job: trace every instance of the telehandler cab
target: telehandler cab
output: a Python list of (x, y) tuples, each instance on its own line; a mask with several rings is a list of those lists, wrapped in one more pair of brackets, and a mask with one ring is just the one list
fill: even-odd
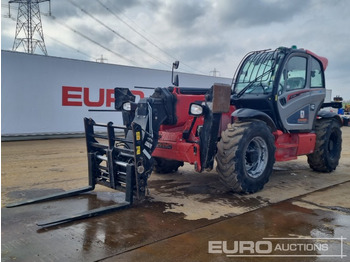
[[(190, 88), (178, 87), (178, 78), (173, 82), (174, 86), (163, 88), (156, 88), (151, 96), (135, 102), (135, 97), (128, 88), (115, 88), (115, 109), (122, 112), (124, 126), (115, 126), (111, 121), (107, 124), (100, 124), (91, 119), (84, 118), (89, 168), (89, 187), (10, 205), (15, 206), (64, 197), (93, 190), (97, 183), (116, 189), (125, 191), (125, 202), (114, 206), (97, 209), (74, 216), (37, 224), (43, 226), (52, 225), (92, 216), (130, 206), (134, 198), (143, 199), (147, 191), (147, 181), (153, 170), (162, 173), (174, 172), (186, 162), (192, 164), (197, 172), (213, 169), (215, 159), (219, 179), (234, 192), (243, 193), (253, 193), (261, 190), (268, 181), (273, 169), (274, 161), (288, 161), (307, 154), (309, 166), (317, 172), (330, 172), (336, 169), (340, 158), (342, 140), (341, 135), (342, 121), (337, 114), (321, 109), (325, 107), (341, 107), (341, 103), (324, 103), (326, 93), (324, 72), (327, 68), (328, 60), (304, 49), (279, 47), (275, 50), (266, 50), (250, 52), (241, 61), (231, 85), (215, 84), (210, 88)], [(101, 128), (107, 129), (104, 135), (96, 130)], [(125, 135), (119, 137), (120, 131)], [(175, 62), (173, 68), (179, 65)]]

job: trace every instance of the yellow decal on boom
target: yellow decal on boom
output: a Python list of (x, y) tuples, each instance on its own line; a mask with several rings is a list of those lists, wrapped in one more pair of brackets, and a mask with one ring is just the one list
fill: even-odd
[(136, 134), (136, 140), (139, 141), (141, 140), (141, 136), (140, 131), (137, 131)]
[(136, 146), (136, 155), (140, 155), (141, 153), (141, 146)]

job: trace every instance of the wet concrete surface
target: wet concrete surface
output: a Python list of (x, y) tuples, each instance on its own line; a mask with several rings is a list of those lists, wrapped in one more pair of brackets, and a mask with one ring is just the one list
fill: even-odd
[[(111, 204), (119, 198), (114, 193), (108, 192), (91, 193), (63, 200), (9, 209), (2, 209), (2, 261), (142, 261), (224, 261), (228, 259), (235, 261), (253, 261), (258, 258), (229, 258), (222, 254), (208, 254), (209, 241), (226, 241), (232, 246), (235, 241), (261, 241), (265, 238), (295, 238), (299, 240), (269, 240), (275, 245), (296, 243), (300, 244), (319, 243), (327, 244), (327, 252), (298, 252), (297, 255), (331, 255), (350, 254), (350, 224), (349, 193), (350, 181), (336, 186), (299, 197), (277, 203), (235, 216), (223, 217), (212, 220), (204, 219), (192, 220), (184, 219), (184, 215), (171, 212), (164, 212), (166, 204), (159, 202), (146, 201), (126, 210), (85, 220), (47, 228), (41, 228), (36, 226), (34, 222), (54, 217), (58, 217), (63, 213), (74, 213), (99, 206)], [(299, 261), (348, 261), (338, 257), (308, 257)], [(339, 238), (348, 237), (343, 242), (343, 247), (340, 251), (340, 240), (302, 240), (306, 238)], [(259, 257), (259, 261), (281, 261), (281, 258), (267, 257)], [(327, 202), (320, 201), (315, 203), (311, 200), (320, 193)], [(275, 252), (274, 254), (290, 255), (296, 252)], [(283, 258), (283, 261), (298, 261), (293, 258)], [(244, 205), (249, 205), (249, 201), (245, 200)], [(343, 200), (339, 203), (339, 196)]]
[[(350, 212), (341, 212), (315, 206), (306, 208), (301, 206), (297, 203), (303, 203), (303, 197), (285, 201), (231, 218), (219, 221), (210, 225), (170, 238), (103, 260), (104, 261), (199, 261), (349, 261), (350, 247)], [(254, 258), (248, 250), (242, 253), (228, 253), (235, 248), (234, 241), (252, 241), (256, 243), (260, 241), (270, 241), (273, 248), (271, 253)], [(209, 241), (227, 241), (227, 253), (209, 253)], [(338, 188), (331, 188), (321, 192), (325, 195)], [(216, 244), (216, 251), (222, 251), (221, 244)], [(344, 187), (349, 188), (350, 183), (344, 183)], [(348, 235), (348, 239), (338, 239), (344, 237)], [(304, 257), (286, 257), (295, 255)], [(268, 250), (265, 245), (261, 250)], [(300, 251), (293, 251), (296, 246)]]
[[(106, 215), (46, 228), (37, 227), (36, 222), (60, 217), (65, 214), (73, 214), (97, 207), (110, 205), (123, 198), (122, 194), (99, 186), (93, 192), (57, 201), (52, 201), (14, 208), (4, 208), (5, 204), (24, 199), (28, 199), (79, 187), (85, 186), (87, 178), (80, 176), (86, 168), (86, 159), (82, 158), (84, 141), (77, 139), (53, 141), (2, 142), (2, 199), (1, 220), (2, 230), (1, 247), (2, 261), (262, 261), (349, 261), (350, 253), (350, 184), (349, 168), (350, 164), (350, 128), (343, 129), (343, 149), (341, 162), (336, 171), (330, 174), (317, 173), (310, 170), (305, 158), (283, 163), (277, 163), (269, 182), (262, 191), (251, 195), (232, 194), (219, 182), (215, 171), (199, 174), (193, 171), (193, 166), (186, 165), (176, 173), (167, 175), (153, 174), (149, 182), (150, 194), (145, 201), (137, 204), (128, 209)], [(255, 244), (259, 241), (269, 241), (274, 248), (284, 244), (284, 250), (274, 250), (264, 257), (239, 257), (235, 255), (258, 255), (255, 248), (253, 254), (248, 251), (234, 254), (235, 240), (237, 244), (243, 241), (249, 241)], [(210, 241), (215, 241), (214, 250), (221, 250), (224, 241), (234, 257), (227, 257), (225, 252), (212, 254), (208, 252)], [(287, 247), (297, 243), (301, 247), (313, 244), (323, 250), (310, 250), (288, 251)], [(65, 172), (71, 170), (77, 171), (70, 177)], [(78, 147), (78, 151), (66, 153), (74, 147)], [(270, 246), (265, 243), (261, 247), (263, 251)], [(298, 254), (304, 257), (285, 257)], [(52, 143), (58, 143), (53, 148)]]

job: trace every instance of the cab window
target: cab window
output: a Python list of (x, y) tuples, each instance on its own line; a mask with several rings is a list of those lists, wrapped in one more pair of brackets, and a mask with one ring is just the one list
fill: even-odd
[(279, 93), (282, 93), (284, 89), (286, 92), (305, 88), (306, 84), (307, 74), (307, 58), (303, 57), (293, 56), (295, 57), (290, 58), (285, 67), (281, 76), (279, 86)]
[(324, 82), (324, 78), (323, 74), (322, 67), (319, 61), (312, 57), (311, 60), (311, 88), (321, 88), (325, 87)]

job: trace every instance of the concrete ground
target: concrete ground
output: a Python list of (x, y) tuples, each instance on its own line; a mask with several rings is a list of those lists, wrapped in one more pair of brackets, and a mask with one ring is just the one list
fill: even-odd
[(350, 127), (343, 127), (343, 143), (342, 158), (336, 171), (328, 174), (314, 172), (309, 169), (305, 156), (294, 161), (277, 163), (269, 182), (262, 191), (251, 195), (231, 194), (219, 181), (215, 171), (200, 173), (196, 173), (191, 165), (186, 165), (177, 172), (169, 175), (152, 174), (149, 183), (149, 195), (146, 200), (122, 211), (57, 226), (42, 228), (37, 226), (36, 222), (79, 212), (101, 206), (112, 204), (123, 195), (98, 185), (95, 191), (66, 199), (41, 203), (14, 208), (5, 208), (6, 204), (75, 188), (87, 186), (87, 163), (84, 139), (65, 139), (30, 141), (2, 142), (1, 201), (1, 253), (2, 261), (269, 261), (349, 261), (350, 253)]

